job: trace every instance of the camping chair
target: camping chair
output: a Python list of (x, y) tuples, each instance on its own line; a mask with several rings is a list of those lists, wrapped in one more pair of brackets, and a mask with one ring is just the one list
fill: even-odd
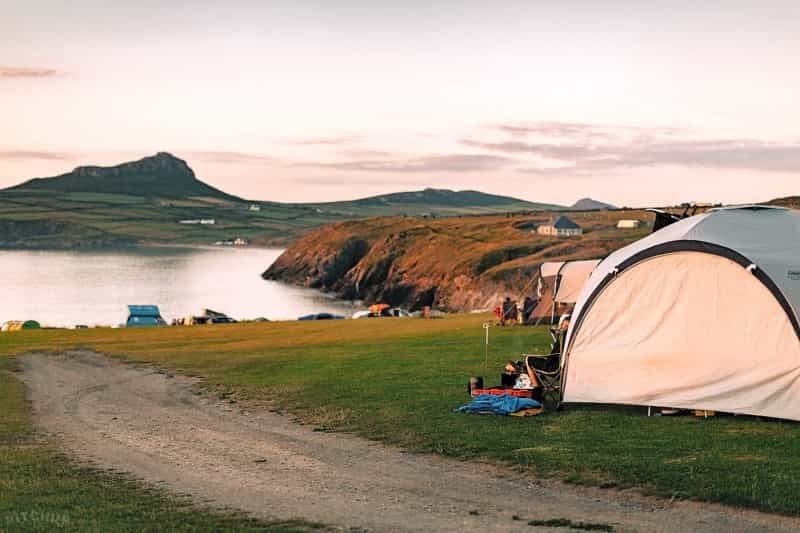
[(560, 409), (561, 399), (561, 348), (563, 340), (564, 331), (554, 328), (550, 328), (550, 332), (552, 340), (550, 354), (524, 354), (524, 361), (529, 374), (533, 374), (542, 388), (542, 397), (543, 403), (550, 402), (556, 409)]

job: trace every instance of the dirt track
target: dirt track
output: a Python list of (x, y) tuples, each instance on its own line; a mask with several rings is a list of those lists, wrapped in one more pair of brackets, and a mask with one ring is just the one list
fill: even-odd
[(198, 501), (238, 508), (259, 516), (274, 518), (302, 518), (344, 528), (358, 527), (376, 531), (533, 531), (526, 521), (559, 518), (614, 525), (617, 531), (707, 531), (800, 530), (800, 520), (710, 505), (684, 502), (673, 503), (610, 491), (581, 489), (512, 475), (489, 466), (408, 454), (350, 436), (316, 432), (279, 415), (265, 412), (247, 414), (192, 390), (194, 380), (149, 369), (136, 368), (88, 352), (59, 356), (29, 355), (23, 358), (24, 377), (41, 427), (61, 437), (68, 450), (101, 466), (121, 470), (174, 491), (193, 495)]

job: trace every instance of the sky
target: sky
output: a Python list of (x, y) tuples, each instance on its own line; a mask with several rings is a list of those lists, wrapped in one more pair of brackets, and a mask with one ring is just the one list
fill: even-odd
[(566, 205), (587, 196), (620, 205), (639, 206), (695, 201), (747, 203), (800, 193), (800, 2), (788, 1), (520, 1), (232, 0), (228, 1), (0, 0), (0, 188), (31, 178), (55, 175), (85, 164), (109, 165), (167, 151), (187, 160), (200, 179), (231, 193), (253, 199), (296, 202), (338, 200), (427, 187), (477, 190)]

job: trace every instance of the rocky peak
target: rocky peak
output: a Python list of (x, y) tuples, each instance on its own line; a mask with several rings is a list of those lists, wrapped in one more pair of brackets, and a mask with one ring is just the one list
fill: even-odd
[(195, 179), (194, 173), (185, 161), (165, 152), (159, 152), (155, 155), (144, 158), (137, 161), (130, 162), (111, 167), (87, 166), (77, 167), (73, 172), (76, 176), (101, 178), (106, 177), (113, 177), (131, 174), (152, 174), (157, 173), (166, 177), (173, 177)]

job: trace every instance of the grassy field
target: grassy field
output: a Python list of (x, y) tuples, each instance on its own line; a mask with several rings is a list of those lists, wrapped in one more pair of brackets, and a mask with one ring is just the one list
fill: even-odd
[[(380, 201), (381, 197), (362, 202), (348, 202), (309, 204), (296, 204), (258, 201), (259, 211), (250, 210), (251, 202), (200, 196), (173, 197), (85, 192), (68, 192), (54, 190), (12, 189), (0, 191), (0, 247), (55, 247), (117, 245), (137, 243), (206, 244), (243, 237), (258, 245), (284, 245), (310, 230), (326, 224), (349, 219), (402, 214), (413, 216), (431, 213), (441, 216), (474, 215), (533, 209), (550, 206), (519, 201), (483, 206), (448, 204), (449, 196), (398, 204)], [(178, 220), (215, 218), (215, 225), (179, 224)]]
[[(0, 237), (0, 246), (61, 247), (84, 244), (105, 245), (145, 242), (184, 244), (212, 244), (217, 241), (242, 237), (261, 244), (282, 244), (312, 228), (345, 218), (335, 213), (320, 214), (314, 208), (265, 202), (258, 212), (247, 210), (249, 204), (224, 201), (213, 198), (160, 199), (133, 195), (14, 190), (0, 192), (0, 229), (6, 225), (4, 237)], [(215, 218), (215, 225), (179, 224), (178, 220)]]
[[(609, 488), (636, 487), (644, 492), (669, 497), (705, 500), (789, 514), (800, 514), (800, 458), (800, 426), (795, 423), (722, 416), (710, 419), (646, 417), (644, 409), (609, 409), (572, 406), (563, 412), (525, 419), (454, 414), (451, 409), (467, 402), (466, 383), (469, 376), (484, 375), (489, 383), (497, 379), (503, 362), (523, 351), (544, 351), (548, 341), (542, 328), (492, 328), (489, 370), (484, 372), (482, 316), (472, 315), (433, 320), (395, 319), (330, 322), (250, 324), (180, 328), (23, 332), (0, 335), (0, 358), (29, 351), (89, 348), (142, 362), (149, 362), (206, 378), (206, 386), (241, 404), (267, 402), (325, 430), (343, 430), (419, 452), (431, 452), (460, 459), (501, 461), (535, 475)], [(11, 472), (7, 476), (35, 480), (30, 471), (23, 474)], [(28, 504), (40, 490), (28, 490)]]

